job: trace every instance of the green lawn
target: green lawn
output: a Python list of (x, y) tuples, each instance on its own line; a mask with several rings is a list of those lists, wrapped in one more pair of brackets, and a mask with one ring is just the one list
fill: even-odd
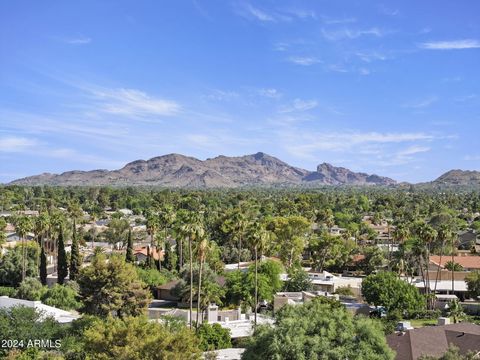
[(439, 319), (410, 319), (412, 320), (407, 320), (405, 321), (410, 321), (411, 325), (415, 328), (417, 328), (427, 326), (433, 326), (437, 324), (438, 320)]

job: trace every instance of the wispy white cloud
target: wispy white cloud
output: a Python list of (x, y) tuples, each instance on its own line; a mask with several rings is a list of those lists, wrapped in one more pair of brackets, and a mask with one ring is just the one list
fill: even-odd
[(302, 20), (309, 19), (317, 19), (317, 16), (315, 11), (309, 9), (305, 9), (293, 7), (294, 8), (288, 8), (283, 10), (284, 12), (292, 15), (299, 19), (304, 19)]
[(358, 72), (359, 72), (360, 75), (366, 76), (371, 74), (371, 71), (369, 69), (365, 68), (359, 68)]
[(269, 98), (277, 99), (281, 97), (282, 95), (277, 89), (273, 88), (263, 88), (258, 90), (258, 94), (261, 96)]
[(478, 98), (478, 95), (476, 94), (468, 94), (470, 95), (459, 96), (455, 98), (455, 101), (458, 102), (464, 102), (472, 100)]
[(384, 14), (385, 15), (392, 16), (396, 16), (400, 15), (400, 11), (399, 9), (386, 7), (387, 6), (383, 5), (384, 4), (380, 5), (380, 12)]
[[(365, 155), (378, 154), (389, 152), (391, 156), (398, 156), (398, 150), (389, 149), (385, 147), (393, 144), (425, 142), (434, 140), (436, 136), (424, 133), (388, 133), (349, 131), (341, 132), (316, 132), (302, 133), (293, 131), (289, 128), (278, 132), (282, 138), (288, 152), (300, 158), (311, 159), (315, 157), (317, 153), (328, 152), (333, 152), (358, 154), (363, 151)], [(413, 146), (404, 150), (400, 155), (404, 157), (427, 150), (419, 144), (413, 144)]]
[(231, 91), (225, 90), (215, 89), (208, 93), (205, 97), (211, 100), (221, 101), (225, 101), (235, 99), (240, 97), (239, 93), (235, 91)]
[(88, 37), (82, 36), (78, 36), (80, 37), (64, 38), (63, 40), (65, 43), (75, 45), (85, 45), (91, 43), (92, 39)]
[(480, 48), (480, 41), (472, 39), (460, 39), (462, 40), (440, 41), (424, 42), (419, 45), (420, 48), (431, 50), (454, 50), (465, 49)]
[(306, 66), (310, 66), (321, 62), (320, 59), (317, 58), (312, 56), (292, 56), (288, 58), (288, 61), (297, 65)]
[(400, 157), (405, 157), (420, 153), (427, 152), (431, 150), (431, 148), (430, 147), (417, 145), (414, 145), (400, 151), (396, 154)]
[(99, 88), (90, 88), (91, 94), (100, 105), (100, 109), (107, 113), (129, 116), (136, 116), (140, 117), (149, 116), (168, 116), (173, 115), (179, 112), (181, 107), (177, 102), (156, 97), (151, 96), (141, 90), (122, 88), (115, 89)]
[(355, 55), (361, 60), (367, 63), (370, 63), (374, 61), (383, 61), (388, 59), (387, 55), (384, 54), (376, 51), (371, 51), (373, 52), (356, 52)]
[(418, 109), (426, 108), (430, 106), (438, 101), (438, 97), (436, 96), (429, 96), (429, 97), (416, 101), (408, 103), (403, 105), (403, 107), (407, 108)]
[(0, 152), (11, 153), (24, 152), (31, 149), (38, 144), (38, 140), (30, 138), (19, 136), (6, 136), (0, 138)]
[(349, 71), (344, 65), (340, 64), (331, 64), (326, 67), (327, 72), (328, 71), (342, 73), (346, 73)]
[(303, 111), (307, 111), (315, 108), (318, 106), (318, 102), (315, 100), (304, 100), (296, 98), (291, 104), (282, 107), (279, 111), (281, 113), (299, 112)]
[(236, 13), (250, 20), (254, 20), (266, 23), (271, 22), (290, 22), (296, 19), (302, 20), (315, 19), (317, 18), (315, 11), (308, 9), (295, 7), (277, 8), (266, 9), (265, 7), (261, 8), (248, 3), (243, 3), (236, 6)]
[(347, 39), (354, 39), (365, 36), (383, 37), (387, 33), (385, 30), (375, 27), (367, 29), (351, 29), (346, 27), (338, 30), (332, 30), (322, 29), (322, 35), (326, 40), (331, 41), (335, 41)]
[(276, 21), (274, 17), (265, 11), (253, 6), (252, 5), (247, 3), (248, 4), (245, 4), (244, 8), (250, 16), (260, 21), (265, 22), (271, 22)]
[(354, 23), (357, 21), (356, 18), (352, 17), (336, 18), (331, 18), (326, 16), (322, 16), (323, 22), (328, 25), (332, 25), (345, 24)]

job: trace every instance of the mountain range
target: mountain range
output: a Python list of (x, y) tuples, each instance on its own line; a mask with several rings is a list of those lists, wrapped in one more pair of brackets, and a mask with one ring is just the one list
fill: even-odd
[[(103, 185), (120, 186), (156, 186), (174, 188), (225, 188), (248, 187), (316, 187), (326, 185), (332, 185), (336, 186), (347, 185), (365, 186), (369, 185), (388, 186), (398, 184), (391, 178), (352, 171), (342, 167), (336, 167), (327, 163), (320, 164), (315, 171), (311, 171), (292, 166), (274, 157), (264, 153), (259, 152), (255, 154), (236, 157), (219, 156), (202, 161), (198, 159), (178, 154), (170, 154), (152, 158), (148, 160), (137, 160), (126, 164), (123, 168), (116, 170), (69, 171), (59, 174), (45, 173), (12, 181), (11, 185), (46, 185), (69, 186), (99, 186)], [(434, 181), (420, 185), (451, 186), (480, 186), (480, 172), (476, 171), (451, 170)]]
[(258, 186), (310, 186), (333, 185), (394, 185), (396, 181), (386, 177), (354, 172), (342, 167), (336, 167), (326, 163), (319, 164), (316, 171), (310, 171), (295, 167), (265, 153), (260, 152), (255, 154), (237, 157), (220, 156), (202, 161), (198, 159), (178, 154), (170, 154), (153, 158), (148, 160), (138, 160), (129, 163), (119, 170), (68, 171), (61, 174), (46, 173), (16, 180), (10, 183), (18, 185), (48, 185), (71, 186), (98, 185), (127, 186), (157, 186), (177, 188), (228, 188)]

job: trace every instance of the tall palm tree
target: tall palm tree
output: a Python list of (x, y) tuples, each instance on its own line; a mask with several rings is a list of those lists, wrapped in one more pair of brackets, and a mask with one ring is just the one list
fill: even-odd
[(163, 224), (164, 229), (164, 246), (168, 240), (168, 231), (172, 226), (175, 222), (176, 218), (176, 214), (172, 206), (164, 206), (160, 214), (160, 219)]
[(201, 288), (202, 284), (203, 266), (205, 262), (207, 253), (209, 246), (209, 241), (204, 235), (200, 240), (197, 247), (197, 255), (199, 263), (198, 285), (197, 300), (197, 304), (196, 325), (198, 331), (199, 322), (199, 318), (201, 310)]
[(437, 269), (434, 288), (434, 294), (436, 294), (437, 285), (441, 267), (444, 250), (446, 241), (451, 238), (452, 234), (450, 229), (448, 225), (444, 224), (443, 223), (438, 231), (438, 239), (441, 243), (440, 254), (439, 265)]
[(6, 240), (6, 236), (5, 229), (7, 225), (7, 224), (4, 218), (0, 218), (0, 256), (2, 252), (2, 248)]
[(398, 275), (400, 276), (404, 269), (406, 264), (405, 265), (405, 260), (402, 256), (398, 256), (398, 254), (403, 252), (405, 249), (403, 245), (405, 241), (408, 237), (410, 233), (408, 228), (403, 224), (398, 224), (394, 230), (392, 234), (392, 241), (397, 244), (398, 248), (397, 254), (397, 258), (396, 260), (398, 264)]
[(455, 271), (454, 261), (454, 257), (456, 252), (456, 245), (458, 241), (458, 237), (452, 234), (451, 239), (451, 257), (452, 265), (451, 272), (452, 270), (451, 278), (452, 290), (452, 294), (454, 294), (455, 288), (455, 283), (454, 279)]
[(50, 240), (53, 241), (53, 249), (52, 249), (54, 256), (54, 272), (56, 272), (58, 267), (58, 252), (57, 248), (58, 238), (64, 226), (65, 218), (63, 214), (57, 210), (53, 209), (50, 215), (50, 226), (48, 231), (49, 233)]
[(244, 213), (242, 213), (241, 209), (238, 209), (238, 210), (234, 217), (234, 222), (235, 222), (234, 226), (235, 236), (238, 242), (238, 269), (240, 269), (241, 258), (242, 248), (243, 237), (244, 237), (246, 229), (248, 225), (248, 221)]
[(190, 212), (187, 218), (187, 222), (182, 225), (180, 229), (181, 234), (188, 239), (189, 255), (189, 261), (190, 283), (190, 295), (189, 324), (190, 330), (192, 327), (193, 299), (193, 242), (203, 238), (205, 233), (203, 225), (198, 215), (198, 213)]
[(157, 215), (155, 214), (151, 213), (147, 215), (147, 222), (146, 224), (147, 232), (150, 236), (150, 247), (153, 252), (154, 246), (158, 251), (158, 246), (155, 246), (155, 238), (156, 232), (159, 226), (159, 220)]
[(38, 241), (41, 249), (40, 256), (45, 258), (39, 262), (40, 266), (40, 273), (46, 274), (47, 270), (46, 268), (47, 266), (46, 258), (45, 249), (45, 238), (48, 233), (48, 231), (50, 224), (50, 215), (46, 212), (42, 212), (35, 220), (35, 230), (39, 237)]
[(260, 223), (258, 219), (251, 224), (250, 229), (249, 239), (250, 243), (254, 250), (255, 274), (254, 278), (255, 283), (254, 298), (254, 320), (255, 326), (257, 323), (258, 301), (258, 252), (260, 251), (262, 257), (268, 243), (272, 237), (272, 233), (268, 231), (262, 223)]
[(29, 232), (33, 230), (33, 223), (31, 218), (26, 216), (19, 216), (14, 219), (15, 228), (17, 235), (20, 237), (22, 245), (22, 282), (26, 276), (26, 259), (27, 251), (25, 241), (26, 243), (26, 237)]
[(427, 303), (428, 307), (431, 308), (433, 304), (432, 299), (430, 295), (431, 290), (430, 287), (430, 279), (428, 270), (430, 258), (430, 254), (431, 246), (437, 236), (437, 231), (431, 226), (427, 224), (423, 223), (418, 227), (418, 234), (421, 240), (424, 247), (425, 252), (424, 253), (425, 257), (424, 262), (425, 270), (424, 268), (425, 274), (426, 283)]

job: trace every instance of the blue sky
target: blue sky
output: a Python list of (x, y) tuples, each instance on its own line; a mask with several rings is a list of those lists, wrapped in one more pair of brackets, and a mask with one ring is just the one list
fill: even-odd
[(476, 1), (419, 0), (401, 1), (214, 1), (17, 1), (0, 2), (0, 182), (44, 172), (60, 172), (75, 169), (118, 168), (130, 161), (176, 152), (202, 159), (219, 155), (241, 155), (264, 151), (293, 165), (312, 170), (323, 162), (411, 182), (428, 181), (453, 168), (480, 170), (480, 15), (480, 3)]

